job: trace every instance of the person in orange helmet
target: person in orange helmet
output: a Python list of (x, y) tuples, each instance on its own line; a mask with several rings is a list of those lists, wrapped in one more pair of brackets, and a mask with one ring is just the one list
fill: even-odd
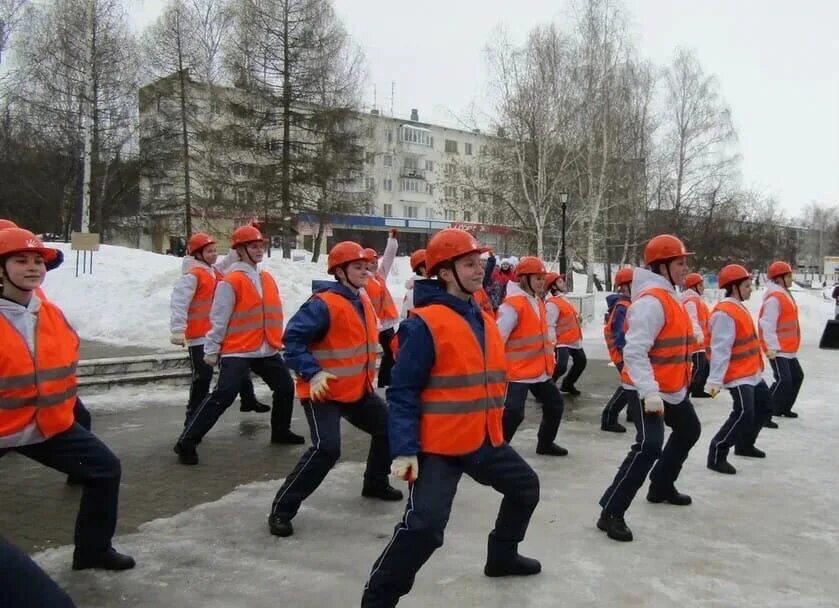
[[(634, 270), (631, 288), (632, 302), (627, 313), (627, 328), (623, 357), (622, 382), (636, 431), (635, 441), (610, 485), (600, 499), (601, 513), (596, 526), (614, 540), (625, 542), (633, 540), (633, 535), (625, 521), (624, 516), (649, 472), (650, 484), (647, 498), (649, 502), (685, 506), (691, 504), (691, 497), (677, 491), (675, 484), (684, 463), (700, 435), (701, 426), (688, 394), (691, 373), (690, 352), (694, 338), (691, 321), (676, 292), (676, 288), (682, 286), (687, 272), (687, 257), (691, 254), (676, 236), (665, 234), (651, 238), (644, 250), (645, 267)], [(664, 425), (672, 429), (666, 444), (664, 440)]]
[(695, 342), (691, 356), (693, 368), (691, 383), (691, 398), (707, 398), (711, 396), (702, 389), (706, 383), (709, 371), (709, 366), (707, 354), (709, 350), (709, 337), (708, 339), (710, 311), (702, 296), (704, 292), (704, 277), (698, 273), (691, 273), (686, 276), (681, 299), (693, 325), (695, 338)]
[[(564, 275), (557, 273), (549, 273), (546, 282), (546, 308), (549, 326), (554, 334), (556, 367), (551, 379), (555, 382), (563, 378), (559, 388), (560, 392), (576, 396), (581, 394), (575, 385), (587, 366), (587, 359), (582, 342), (581, 317), (576, 307), (565, 295), (567, 288)], [(569, 357), (572, 362), (571, 369), (568, 368)]]
[[(797, 418), (799, 413), (792, 411), (804, 379), (804, 373), (797, 356), (801, 341), (798, 306), (790, 290), (793, 283), (792, 268), (787, 262), (777, 261), (770, 265), (767, 274), (768, 284), (758, 316), (759, 335), (762, 350), (770, 362), (775, 380), (771, 388), (774, 401), (774, 415), (789, 418)], [(768, 417), (763, 423), (770, 428), (778, 426)]]
[[(206, 233), (199, 232), (192, 235), (187, 243), (187, 255), (183, 258), (182, 275), (174, 286), (170, 301), (170, 343), (180, 346), (187, 346), (192, 370), (192, 379), (186, 411), (185, 425), (198, 406), (203, 402), (209, 391), (214, 368), (204, 363), (204, 343), (211, 326), (209, 317), (216, 285), (223, 279), (225, 269), (239, 259), (234, 249), (219, 263), (216, 241)], [(250, 375), (243, 379), (240, 392), (241, 402), (240, 411), (264, 413), (270, 411), (271, 407), (257, 401)]]
[(268, 384), (273, 394), (272, 437), (282, 437), (285, 443), (302, 443), (304, 439), (290, 430), (294, 397), (294, 386), (290, 374), (279, 353), (283, 336), (283, 308), (278, 286), (270, 274), (256, 268), (263, 258), (265, 250), (264, 238), (259, 230), (252, 226), (243, 226), (232, 232), (231, 247), (237, 251), (240, 261), (232, 264), (229, 271), (216, 287), (210, 312), (211, 328), (207, 334), (204, 349), (204, 360), (210, 367), (219, 364), (219, 377), (213, 392), (202, 402), (187, 422), (174, 448), (180, 463), (186, 465), (198, 464), (197, 446), (228, 407), (232, 404), (240, 390), (243, 378), (254, 372)]
[(399, 322), (399, 314), (387, 284), (387, 280), (398, 249), (397, 230), (392, 228), (381, 261), (376, 251), (370, 247), (365, 250), (370, 260), (367, 267), (370, 274), (364, 290), (369, 297), (379, 318), (379, 343), (382, 349), (382, 354), (379, 366), (377, 383), (380, 388), (388, 386), (390, 382), (390, 375), (394, 360), (394, 356), (391, 345), (395, 334), (395, 329)]
[(567, 456), (568, 450), (555, 443), (565, 405), (552, 377), (555, 366), (552, 329), (549, 325), (544, 298), (547, 271), (544, 264), (537, 256), (527, 256), (522, 258), (516, 268), (517, 282), (509, 282), (507, 286), (507, 296), (498, 310), (497, 324), (506, 348), (509, 383), (505, 400), (504, 421), (505, 441), (510, 441), (524, 418), (525, 400), (529, 391), (542, 405), (542, 420), (539, 428), (536, 452), (541, 455), (556, 456)]
[(400, 321), (406, 319), (410, 310), (414, 307), (413, 300), (413, 290), (414, 282), (419, 279), (426, 278), (426, 249), (422, 248), (417, 250), (410, 255), (410, 266), (415, 275), (410, 277), (406, 282), (406, 292), (403, 301), (400, 317)]
[(58, 255), (57, 250), (46, 246), (30, 231), (18, 228), (0, 229), (0, 275), (2, 279), (2, 297), (0, 301), (0, 415), (0, 456), (13, 451), (80, 480), (83, 486), (75, 533), (75, 547), (72, 566), (74, 570), (89, 569), (125, 570), (135, 567), (134, 559), (115, 550), (111, 543), (116, 528), (121, 471), (120, 461), (100, 439), (76, 422), (74, 413), (78, 382), (75, 371), (79, 360), (79, 338), (58, 307), (47, 300), (41, 300), (35, 293), (45, 279), (48, 264), (54, 262)]
[(387, 501), (401, 501), (403, 494), (388, 484), (388, 474), (391, 463), (387, 430), (388, 412), (386, 405), (373, 389), (378, 334), (376, 310), (361, 291), (369, 279), (368, 265), (372, 256), (356, 242), (342, 241), (328, 252), (327, 272), (335, 277), (335, 281), (313, 281), (313, 294), (291, 318), (285, 333), (286, 350), (283, 357), (297, 376), (297, 391), (310, 427), (312, 446), (300, 459), (275, 496), (268, 521), (270, 533), (284, 538), (293, 534), (292, 519), (296, 516), (303, 501), (317, 489), (339, 458), (341, 449), (341, 418), (345, 419), (371, 436), (362, 496)]
[(505, 345), (492, 317), (477, 306), (471, 294), (481, 286), (484, 274), (478, 257), (484, 250), (467, 231), (447, 228), (434, 235), (427, 245), (427, 273), (436, 279), (417, 281), (415, 288), (416, 308), (399, 329), (401, 348), (393, 373), (393, 381), (387, 392), (393, 475), (408, 481), (409, 497), (402, 520), (396, 525), (393, 536), (373, 566), (361, 600), (362, 608), (391, 608), (410, 591), (420, 569), (442, 543), (460, 478), (465, 475), (504, 494), (493, 531), (489, 534), (484, 574), (489, 577), (536, 575), (542, 570), (540, 562), (517, 553), (539, 499), (539, 479), (531, 467), (503, 438), (502, 417), (506, 378)]
[(751, 276), (747, 269), (737, 264), (730, 264), (721, 269), (719, 276), (719, 287), (725, 290), (725, 299), (716, 304), (710, 319), (711, 368), (706, 388), (711, 397), (715, 397), (723, 388), (728, 389), (733, 399), (733, 410), (710, 443), (707, 465), (709, 469), (725, 474), (735, 474), (736, 470), (727, 460), (728, 451), (734, 446), (736, 455), (764, 459), (765, 453), (754, 446), (766, 415), (772, 408), (772, 398), (768, 387), (762, 377), (764, 366), (753, 319), (744, 302), (748, 300), (752, 292)]
[[(625, 330), (626, 313), (631, 302), (631, 285), (633, 277), (633, 269), (629, 267), (620, 269), (614, 276), (614, 286), (618, 293), (608, 295), (607, 300), (608, 309), (603, 330), (608, 351), (610, 358), (620, 375), (624, 366), (623, 359), (623, 349), (625, 345)], [(618, 417), (627, 403), (626, 392), (620, 384), (604, 408), (601, 417), (601, 430), (609, 432), (626, 433), (626, 428), (618, 422)]]

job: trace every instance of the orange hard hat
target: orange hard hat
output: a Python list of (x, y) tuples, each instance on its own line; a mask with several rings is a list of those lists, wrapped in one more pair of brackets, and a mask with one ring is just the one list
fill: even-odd
[(629, 284), (633, 281), (634, 272), (632, 267), (626, 267), (618, 270), (615, 275), (614, 280), (614, 286), (616, 287), (627, 284)]
[(365, 248), (364, 250), (365, 254), (369, 259), (369, 261), (373, 261), (378, 260), (378, 254), (374, 249), (370, 248)]
[(456, 228), (448, 228), (436, 233), (429, 242), (426, 249), (426, 266), (428, 275), (433, 276), (442, 264), (472, 253), (483, 253), (491, 250), (487, 247), (481, 247), (470, 233)]
[(18, 225), (12, 221), (7, 219), (0, 219), (0, 230), (4, 230), (10, 228), (18, 228)]
[(721, 269), (719, 276), (719, 287), (723, 288), (733, 283), (737, 283), (744, 280), (751, 278), (751, 275), (747, 269), (741, 265), (737, 264), (729, 264)]
[(645, 265), (650, 265), (657, 262), (665, 262), (677, 258), (692, 255), (692, 252), (688, 252), (680, 239), (670, 234), (663, 234), (652, 238), (645, 247), (644, 256)]
[(413, 271), (417, 272), (419, 267), (426, 264), (426, 249), (419, 249), (411, 254), (410, 259), (410, 266)]
[(769, 265), (767, 275), (770, 280), (784, 275), (794, 273), (791, 267), (788, 263), (781, 261), (776, 261)]
[(701, 274), (697, 273), (689, 273), (686, 277), (684, 281), (684, 288), (688, 289), (698, 285), (704, 282), (704, 278)]
[(211, 244), (216, 244), (215, 240), (207, 234), (202, 232), (199, 232), (192, 235), (188, 242), (187, 249), (188, 254), (193, 255), (198, 252), (203, 248)]
[(352, 241), (342, 241), (333, 246), (328, 255), (327, 266), (327, 272), (334, 275), (334, 270), (347, 264), (356, 261), (361, 261), (368, 262), (373, 261), (368, 252), (370, 250), (362, 248), (360, 244)]
[(60, 252), (56, 249), (46, 247), (40, 239), (31, 232), (27, 230), (19, 228), (8, 228), (0, 231), (0, 257), (4, 257), (15, 253), (28, 252), (32, 252), (39, 253), (43, 258), (45, 263), (49, 264), (59, 258)]
[(260, 231), (256, 228), (249, 225), (238, 227), (233, 233), (231, 240), (231, 247), (235, 248), (236, 247), (259, 241), (263, 241), (263, 237)]
[(543, 261), (539, 258), (535, 256), (526, 256), (521, 258), (516, 268), (516, 274), (519, 276), (534, 274), (546, 274), (547, 270)]
[(564, 280), (564, 276), (560, 273), (552, 272), (548, 272), (545, 277), (545, 289), (550, 289), (552, 285), (553, 285), (559, 280)]

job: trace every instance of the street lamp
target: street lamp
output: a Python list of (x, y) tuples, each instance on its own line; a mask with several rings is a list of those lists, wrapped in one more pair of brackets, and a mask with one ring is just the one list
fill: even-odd
[(561, 239), (560, 262), (560, 273), (565, 275), (567, 270), (566, 265), (567, 265), (566, 252), (566, 207), (569, 195), (566, 191), (559, 194), (559, 198), (561, 205), (562, 218), (561, 221)]

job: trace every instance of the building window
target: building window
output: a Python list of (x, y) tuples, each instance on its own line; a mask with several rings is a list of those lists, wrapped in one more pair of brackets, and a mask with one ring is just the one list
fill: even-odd
[(488, 219), (487, 212), (483, 211), (479, 212), (478, 213), (478, 222), (482, 224), (486, 224)]
[(472, 212), (470, 211), (464, 211), (463, 214), (463, 220), (466, 222), (471, 222), (472, 220)]
[(470, 189), (464, 188), (463, 191), (463, 200), (468, 202), (472, 200), (472, 192)]
[(368, 125), (366, 128), (365, 132), (365, 136), (370, 139), (374, 138), (375, 133), (375, 129), (373, 125)]
[(400, 191), (405, 192), (427, 193), (427, 183), (421, 180), (405, 178), (400, 180)]
[(432, 160), (426, 160), (425, 163), (425, 170), (429, 172), (430, 172), (434, 171), (434, 161)]
[(392, 130), (388, 129), (387, 132), (387, 140), (388, 144), (391, 144), (392, 143), (393, 135)]
[(417, 157), (404, 157), (404, 169), (417, 170)]
[(458, 142), (454, 140), (445, 140), (445, 152), (449, 153), (453, 153), (458, 154)]
[(446, 209), (445, 212), (445, 219), (451, 221), (457, 220), (456, 219), (456, 210), (452, 209)]
[(155, 198), (161, 198), (162, 194), (162, 185), (158, 184), (155, 184), (152, 188), (152, 197)]
[(472, 177), (473, 171), (471, 166), (465, 166), (463, 169), (465, 177), (470, 178)]
[(428, 219), (434, 219), (435, 217), (435, 212), (433, 208), (434, 207), (429, 206), (425, 208), (425, 217)]
[(478, 169), (478, 177), (484, 179), (486, 178), (486, 168), (482, 166), (481, 165)]
[(384, 217), (392, 217), (392, 204), (384, 204), (383, 207), (383, 213)]
[(417, 206), (411, 206), (407, 205), (403, 207), (404, 211), (404, 217), (409, 218), (417, 218)]
[(456, 174), (457, 168), (455, 164), (453, 163), (446, 163), (444, 173), (446, 177), (454, 177)]
[(386, 167), (392, 167), (392, 156), (388, 154), (389, 155), (384, 155), (383, 160), (383, 165)]
[(477, 196), (478, 200), (478, 202), (482, 203), (486, 203), (487, 201), (487, 197), (485, 192), (481, 191), (479, 191)]
[(412, 127), (406, 125), (401, 128), (401, 140), (404, 142), (417, 144), (432, 147), (433, 145), (433, 141), (428, 130), (420, 128)]
[(388, 192), (392, 191), (393, 187), (393, 184), (392, 179), (384, 179), (383, 182), (383, 190)]
[(365, 157), (365, 162), (369, 164), (373, 164), (375, 159), (375, 154), (372, 152), (366, 152)]
[(370, 177), (366, 177), (368, 178), (365, 178), (365, 188), (368, 190), (373, 190), (375, 187), (375, 178)]
[(472, 144), (465, 141), (464, 146), (464, 151), (465, 155), (472, 155)]
[(479, 155), (481, 156), (485, 156), (487, 151), (487, 146), (485, 145), (481, 145), (479, 148)]
[(456, 193), (457, 189), (453, 186), (444, 186), (444, 195), (447, 200), (456, 200)]

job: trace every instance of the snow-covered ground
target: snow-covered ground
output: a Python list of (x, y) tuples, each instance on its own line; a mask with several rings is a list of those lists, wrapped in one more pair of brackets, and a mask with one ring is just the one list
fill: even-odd
[[(780, 420), (780, 430), (764, 430), (757, 444), (769, 454), (764, 462), (731, 456), (739, 474), (730, 478), (704, 468), (708, 441), (731, 408), (727, 395), (697, 404), (704, 430), (681, 475), (677, 487), (693, 496), (693, 506), (683, 508), (648, 504), (643, 488), (626, 517), (637, 539), (625, 545), (607, 539), (594, 525), (598, 512), (597, 501), (631, 442), (631, 435), (605, 435), (579, 412), (563, 423), (560, 440), (572, 451), (566, 459), (534, 456), (535, 428), (524, 429), (513, 442), (541, 477), (541, 499), (521, 552), (542, 559), (543, 574), (525, 579), (486, 579), (482, 574), (487, 532), (491, 529), (500, 498), (493, 491), (466, 479), (461, 483), (444, 545), (419, 573), (414, 590), (399, 606), (420, 608), (435, 606), (480, 607), (626, 606), (647, 607), (836, 607), (839, 563), (839, 498), (835, 490), (839, 469), (832, 446), (839, 431), (839, 410), (828, 396), (836, 396), (835, 375), (839, 353), (806, 346), (801, 357), (807, 377), (796, 409), (802, 413), (798, 420)], [(117, 538), (114, 544), (138, 558), (138, 568), (126, 573), (73, 573), (69, 567), (72, 547), (53, 548), (34, 557), (83, 606), (176, 606), (187, 608), (356, 606), (373, 561), (385, 545), (404, 505), (372, 502), (359, 497), (363, 465), (342, 462), (305, 504), (295, 520), (296, 534), (284, 540), (269, 536), (266, 515), (281, 480), (246, 484), (220, 500), (141, 526), (139, 532)], [(605, 402), (612, 386), (587, 388)]]

